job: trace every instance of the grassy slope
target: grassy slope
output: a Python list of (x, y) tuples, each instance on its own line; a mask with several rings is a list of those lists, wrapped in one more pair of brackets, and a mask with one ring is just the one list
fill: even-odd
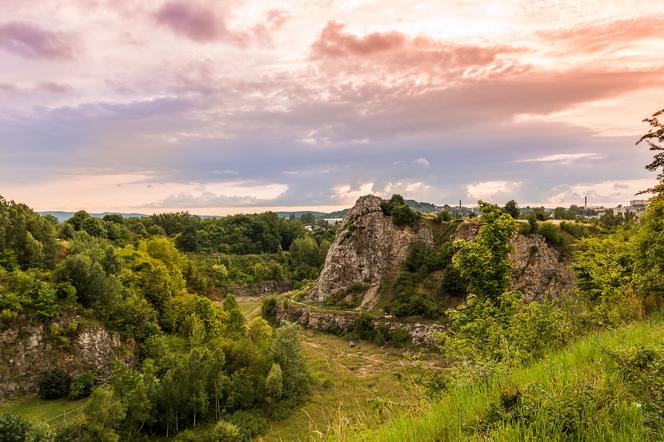
[(569, 400), (569, 392), (576, 394), (588, 385), (611, 392), (620, 391), (626, 387), (619, 379), (603, 349), (614, 349), (622, 347), (661, 345), (664, 341), (664, 321), (660, 319), (647, 322), (638, 323), (616, 330), (593, 334), (531, 366), (518, 369), (502, 377), (495, 377), (483, 384), (479, 383), (463, 388), (455, 388), (420, 416), (402, 416), (375, 430), (364, 430), (342, 429), (337, 436), (339, 440), (377, 441), (383, 442), (422, 441), (501, 440), (542, 440), (542, 435), (546, 434), (546, 440), (600, 440), (627, 441), (644, 440), (643, 413), (630, 400), (614, 403), (611, 412), (607, 405), (590, 400), (585, 402), (576, 416), (583, 425), (582, 435), (576, 439), (570, 438), (565, 439), (565, 435), (550, 430), (543, 415), (525, 425), (516, 423), (499, 425), (491, 430), (480, 431), (477, 427), (492, 403), (497, 403), (500, 392), (506, 388), (516, 387), (522, 390), (528, 386), (539, 390), (552, 404), (564, 407), (565, 400)]
[(52, 426), (57, 426), (81, 415), (83, 407), (87, 403), (87, 399), (72, 401), (67, 399), (49, 400), (44, 400), (36, 398), (27, 398), (5, 403), (0, 406), (0, 412), (5, 412), (21, 416), (35, 423), (43, 422), (47, 422)]
[[(322, 435), (333, 430), (338, 423), (350, 424), (361, 421), (369, 421), (375, 424), (381, 423), (395, 411), (403, 411), (418, 404), (422, 394), (412, 384), (409, 378), (415, 374), (415, 362), (404, 357), (405, 350), (389, 347), (381, 348), (370, 343), (358, 342), (354, 348), (350, 348), (347, 340), (337, 337), (304, 330), (302, 336), (305, 351), (314, 380), (309, 399), (285, 419), (271, 423), (268, 431), (258, 440), (267, 441), (305, 441), (322, 439)], [(429, 358), (424, 355), (425, 365)]]

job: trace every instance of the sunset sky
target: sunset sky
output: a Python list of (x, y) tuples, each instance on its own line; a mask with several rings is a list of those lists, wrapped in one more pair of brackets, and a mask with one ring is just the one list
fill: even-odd
[(552, 206), (582, 204), (586, 194), (593, 205), (626, 203), (655, 180), (643, 167), (651, 155), (633, 143), (647, 130), (641, 120), (664, 106), (664, 1), (534, 0), (515, 1), (309, 0), (273, 2), (253, 1), (0, 0), (0, 196), (27, 203), (38, 210), (69, 210), (153, 212), (187, 209), (194, 213), (215, 214), (294, 208), (318, 210), (348, 207), (360, 194), (399, 194), (425, 202), (474, 204), (477, 199)]

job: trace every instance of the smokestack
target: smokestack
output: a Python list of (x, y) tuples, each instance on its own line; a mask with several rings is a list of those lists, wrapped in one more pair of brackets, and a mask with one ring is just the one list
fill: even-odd
[(587, 208), (587, 196), (584, 196), (584, 208)]

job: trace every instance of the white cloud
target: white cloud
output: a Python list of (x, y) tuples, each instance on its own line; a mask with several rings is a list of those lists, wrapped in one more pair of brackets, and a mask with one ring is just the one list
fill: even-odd
[(513, 194), (521, 187), (522, 183), (521, 181), (487, 181), (485, 182), (479, 182), (466, 185), (467, 195), (470, 198), (478, 200), (482, 200), (495, 201), (499, 199), (505, 199), (513, 197)]
[(138, 211), (155, 208), (172, 209), (185, 209), (190, 208), (258, 205), (276, 198), (288, 190), (288, 185), (277, 183), (258, 184), (244, 181), (189, 182), (160, 181), (150, 171), (131, 174), (93, 174), (67, 175), (51, 180), (18, 185), (6, 184), (2, 185), (3, 195), (9, 199), (25, 202), (37, 210), (76, 210), (83, 209), (91, 211)]
[(561, 153), (559, 154), (551, 154), (529, 159), (517, 160), (518, 163), (554, 163), (563, 165), (567, 165), (582, 160), (599, 160), (604, 158), (596, 153)]
[(558, 206), (568, 206), (572, 204), (581, 205), (584, 201), (584, 197), (588, 196), (588, 204), (592, 206), (616, 206), (620, 204), (628, 204), (630, 200), (636, 198), (636, 193), (647, 188), (652, 187), (657, 181), (653, 179), (632, 179), (630, 180), (610, 180), (593, 183), (580, 183), (571, 185), (557, 186), (554, 190), (556, 193), (546, 200), (544, 204), (551, 207)]
[(374, 193), (373, 187), (375, 183), (370, 182), (368, 183), (363, 183), (355, 186), (347, 185), (338, 186), (333, 188), (333, 198), (337, 204), (348, 204), (346, 205), (354, 204), (357, 199), (361, 196)]
[(423, 157), (420, 157), (413, 161), (414, 164), (425, 167), (429, 167), (431, 164), (428, 159), (427, 159)]

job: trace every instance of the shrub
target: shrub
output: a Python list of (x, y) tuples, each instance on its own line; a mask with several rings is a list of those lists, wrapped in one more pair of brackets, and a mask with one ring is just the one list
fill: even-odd
[(54, 368), (47, 373), (41, 380), (39, 386), (39, 396), (43, 399), (56, 399), (64, 397), (68, 395), (70, 387), (71, 379), (68, 375), (58, 368)]
[(277, 300), (271, 297), (264, 300), (261, 306), (261, 316), (267, 321), (272, 324), (276, 323), (277, 307)]
[(392, 345), (396, 347), (401, 347), (409, 341), (409, 336), (408, 332), (402, 329), (393, 329), (388, 331), (387, 336), (387, 341)]
[(239, 429), (231, 423), (224, 421), (219, 421), (215, 426), (203, 439), (204, 442), (237, 442), (242, 440), (242, 436)]
[(97, 377), (95, 373), (91, 372), (86, 372), (73, 378), (70, 385), (68, 398), (72, 400), (75, 400), (90, 396), (94, 387), (97, 382)]
[(242, 440), (249, 440), (253, 437), (258, 435), (265, 431), (267, 424), (267, 419), (260, 412), (254, 411), (237, 411), (228, 418), (228, 421), (237, 428), (241, 436)]
[(34, 425), (25, 419), (16, 415), (5, 413), (0, 414), (0, 442), (52, 442), (56, 439), (54, 434), (46, 425)]
[(409, 225), (413, 225), (417, 222), (418, 218), (418, 213), (413, 210), (406, 205), (398, 205), (392, 208), (392, 217), (395, 224), (399, 226)]

